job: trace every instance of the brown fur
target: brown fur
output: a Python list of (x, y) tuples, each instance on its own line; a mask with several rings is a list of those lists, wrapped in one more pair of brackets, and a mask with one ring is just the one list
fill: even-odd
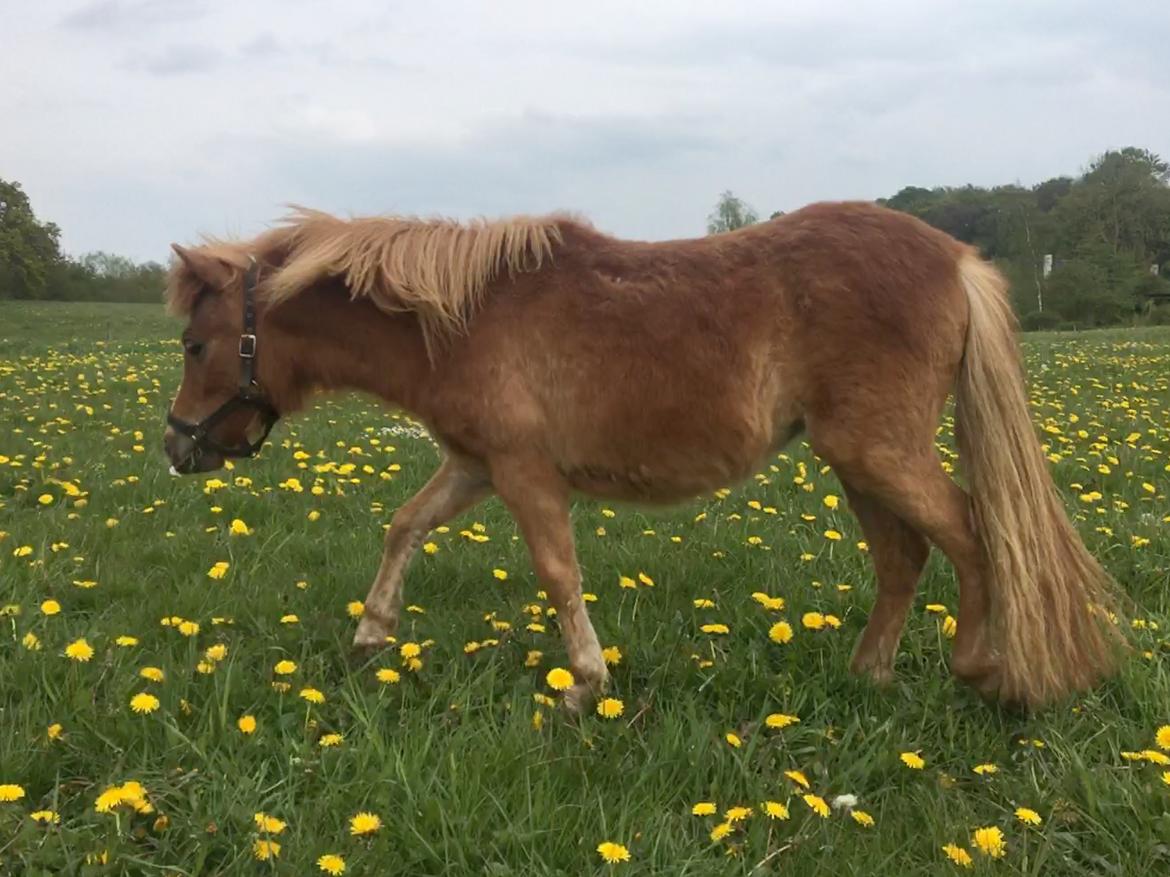
[[(840, 476), (871, 545), (878, 573), (878, 599), (853, 664), (878, 680), (890, 678), (897, 643), (930, 540), (956, 564), (961, 588), (954, 671), (987, 693), (1038, 704), (1092, 683), (1113, 666), (1107, 635), (1101, 630), (1111, 584), (1086, 553), (1061, 508), (1030, 426), (1003, 282), (967, 247), (909, 216), (862, 203), (820, 204), (729, 234), (653, 244), (615, 240), (565, 216), (463, 225), (400, 219), (340, 220), (307, 210), (254, 241), (201, 248), (240, 276), (250, 254), (261, 262), (260, 377), (280, 411), (296, 410), (314, 389), (353, 388), (374, 394), (422, 418), (449, 454), (433, 481), (396, 516), (356, 643), (378, 644), (396, 622), (405, 568), (426, 531), (495, 492), (513, 512), (558, 611), (582, 702), (605, 685), (605, 667), (583, 604), (568, 515), (569, 492), (637, 502), (672, 502), (741, 480), (804, 427), (815, 450)], [(233, 391), (240, 283), (218, 294), (183, 260), (171, 273), (171, 308), (192, 314), (189, 333), (219, 345), (188, 367), (175, 406), (178, 416), (195, 420)], [(939, 466), (933, 438), (948, 394), (955, 387), (974, 505)]]

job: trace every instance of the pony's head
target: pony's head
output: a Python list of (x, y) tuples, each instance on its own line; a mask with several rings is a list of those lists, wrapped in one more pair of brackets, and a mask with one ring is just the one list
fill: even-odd
[(259, 329), (263, 310), (256, 291), (263, 267), (243, 244), (213, 243), (193, 248), (173, 247), (177, 257), (169, 276), (167, 298), (171, 312), (186, 317), (187, 323), (181, 337), (184, 354), (183, 378), (167, 417), (164, 446), (172, 465), (182, 474), (220, 469), (226, 457), (250, 456), (258, 450), (280, 414), (276, 401), (288, 396), (288, 370), (275, 366), (280, 345), (276, 328)]

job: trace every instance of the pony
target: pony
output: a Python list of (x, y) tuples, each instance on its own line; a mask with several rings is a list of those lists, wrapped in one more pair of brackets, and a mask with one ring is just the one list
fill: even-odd
[[(296, 412), (318, 391), (356, 390), (373, 395), (423, 421), (444, 452), (430, 482), (396, 511), (353, 643), (357, 649), (378, 648), (396, 629), (407, 567), (428, 532), (494, 494), (516, 519), (537, 576), (555, 607), (575, 683), (564, 700), (581, 711), (607, 687), (607, 669), (584, 602), (569, 510), (572, 494), (643, 504), (677, 502), (737, 482), (801, 433), (838, 477), (871, 550), (877, 598), (851, 659), (851, 669), (881, 684), (893, 679), (895, 652), (932, 543), (955, 567), (961, 593), (950, 670), (990, 699), (1036, 707), (1093, 686), (1116, 670), (1116, 585), (1083, 545), (1063, 506), (1032, 424), (1006, 281), (976, 250), (908, 215), (865, 202), (815, 203), (767, 222), (697, 239), (639, 242), (615, 239), (568, 213), (465, 222), (395, 216), (344, 218), (300, 208), (252, 240), (217, 240), (175, 249), (166, 296), (171, 312), (185, 317), (183, 375), (163, 443), (173, 466), (181, 473), (210, 471), (259, 448), (276, 418)], [(937, 426), (952, 392), (965, 490), (945, 473), (934, 444)]]

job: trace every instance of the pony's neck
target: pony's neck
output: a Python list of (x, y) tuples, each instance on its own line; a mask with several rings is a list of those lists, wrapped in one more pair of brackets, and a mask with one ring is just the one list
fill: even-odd
[(324, 390), (357, 390), (377, 396), (394, 406), (420, 414), (420, 402), (426, 398), (426, 384), (431, 372), (422, 333), (417, 321), (412, 314), (388, 314), (379, 310), (366, 299), (352, 299), (342, 288), (311, 288), (279, 305), (270, 317), (290, 346), (283, 360), (291, 364), (295, 385), (299, 391)]

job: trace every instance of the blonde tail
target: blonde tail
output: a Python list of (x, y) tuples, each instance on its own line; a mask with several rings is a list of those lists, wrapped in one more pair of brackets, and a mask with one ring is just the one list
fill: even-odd
[(1115, 621), (1116, 585), (1085, 547), (1068, 518), (1031, 422), (1013, 315), (1002, 275), (992, 266), (970, 253), (961, 256), (959, 273), (969, 301), (969, 323), (964, 357), (957, 388), (957, 433), (960, 456), (972, 498), (975, 524), (984, 554), (991, 605), (991, 630), (1002, 661), (1001, 699), (1037, 705), (1092, 686), (1115, 669), (1119, 637)]

